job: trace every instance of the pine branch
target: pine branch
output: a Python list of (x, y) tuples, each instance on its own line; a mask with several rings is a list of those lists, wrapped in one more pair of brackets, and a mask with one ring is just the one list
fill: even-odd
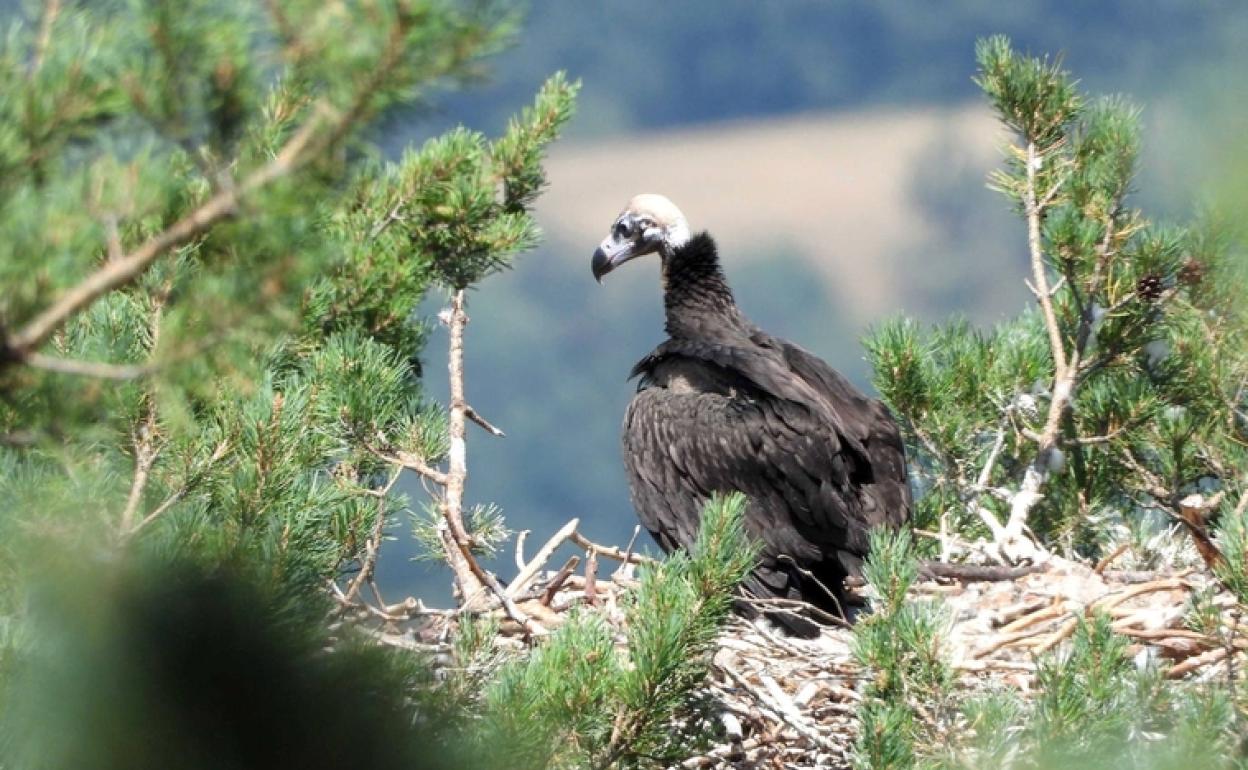
[(156, 366), (151, 364), (135, 365), (68, 359), (33, 352), (26, 355), (22, 360), (29, 367), (54, 373), (121, 381), (139, 379), (149, 376), (157, 370)]
[(235, 212), (239, 203), (249, 195), (296, 170), (310, 158), (311, 151), (320, 148), (313, 142), (324, 119), (319, 109), (288, 141), (273, 159), (237, 185), (227, 187), (138, 248), (122, 257), (109, 261), (8, 337), (0, 348), (0, 368), (8, 364), (23, 362), (71, 317), (84, 309), (105, 293), (129, 284), (138, 279), (160, 256), (204, 234), (220, 221)]
[(454, 575), (462, 605), (469, 610), (478, 609), (484, 596), (484, 586), (472, 564), (474, 558), (471, 553), (472, 542), (463, 522), (463, 496), (467, 474), (465, 431), (465, 411), (463, 359), (463, 333), (468, 320), (464, 307), (464, 290), (455, 291), (446, 321), (450, 336), (448, 365), (450, 384), (450, 402), (448, 424), (449, 451), (445, 485), (441, 503), (444, 527), (440, 526), (447, 558)]
[(54, 27), (62, 9), (62, 0), (45, 0), (43, 11), (40, 21), (40, 26), (30, 67), (29, 76), (33, 78), (41, 69), (51, 42)]
[(142, 500), (143, 491), (146, 487), (151, 469), (160, 451), (160, 447), (157, 443), (156, 408), (150, 393), (146, 400), (143, 417), (134, 432), (132, 443), (134, 450), (135, 468), (128, 497), (120, 519), (119, 530), (125, 536), (133, 530), (133, 519)]
[[(151, 469), (161, 449), (158, 439), (158, 426), (156, 399), (155, 393), (149, 390), (144, 396), (143, 415), (133, 434), (132, 443), (134, 449), (135, 469), (129, 494), (120, 519), (120, 532), (125, 538), (133, 529), (133, 519), (141, 502)], [(162, 320), (165, 305), (172, 287), (172, 277), (152, 298), (148, 323), (150, 339), (149, 344), (149, 357), (154, 355), (160, 339)]]
[(219, 442), (205, 462), (188, 477), (185, 482), (172, 493), (160, 504), (130, 529), (122, 531), (122, 539), (131, 539), (162, 516), (176, 504), (182, 500), (202, 481), (204, 474), (225, 457), (230, 448), (230, 443), (224, 440)]
[(349, 584), (342, 598), (344, 604), (352, 603), (365, 582), (372, 579), (380, 549), (387, 517), (387, 507), (389, 500), (389, 494), (402, 473), (396, 469), (382, 489), (375, 491), (378, 502), (378, 510), (373, 529), (365, 543), (365, 556), (361, 563), (359, 571), (356, 576)]
[[(335, 145), (369, 113), (369, 103), (401, 61), (406, 35), (412, 21), (408, 14), (398, 14), (385, 48), (345, 110), (337, 111), (326, 101), (315, 106), (306, 122), (292, 135), (271, 160), (237, 184), (229, 183), (195, 209), (130, 253), (110, 259), (94, 273), (66, 292), (54, 303), (0, 342), (0, 367), (24, 361), (74, 314), (78, 313), (104, 294), (137, 280), (160, 256), (205, 234), (222, 220), (234, 214), (240, 204), (251, 195), (298, 170), (324, 150)], [(435, 77), (453, 69), (461, 61), (452, 56), (443, 69), (428, 76)]]

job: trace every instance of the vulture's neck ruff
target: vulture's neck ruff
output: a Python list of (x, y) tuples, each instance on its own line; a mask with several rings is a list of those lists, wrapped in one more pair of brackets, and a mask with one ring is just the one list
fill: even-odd
[(665, 254), (662, 263), (662, 274), (667, 333), (673, 337), (711, 337), (748, 331), (748, 324), (738, 309), (719, 262), (715, 242), (708, 233), (702, 232)]

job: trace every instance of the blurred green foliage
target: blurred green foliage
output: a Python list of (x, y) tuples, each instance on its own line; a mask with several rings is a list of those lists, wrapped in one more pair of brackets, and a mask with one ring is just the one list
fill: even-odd
[(674, 717), (687, 714), (709, 666), (713, 640), (730, 612), (736, 586), (753, 565), (754, 549), (742, 526), (743, 497), (736, 495), (708, 502), (695, 548), (642, 571), (639, 588), (627, 598), (629, 649), (621, 652), (603, 616), (590, 610), (574, 613), (527, 656), (501, 649), (497, 621), (463, 615), (450, 645), (450, 660), (437, 663), (426, 653), (381, 646), (350, 623), (329, 624), (330, 594), (238, 569), (133, 556), (124, 562), (73, 563), (68, 553), (28, 585), (32, 607), (20, 626), (27, 648), (0, 680), (7, 701), (0, 724), (0, 763), (7, 768), (236, 768), (488, 768), (659, 767), (684, 758), (705, 727), (700, 723), (673, 729)]

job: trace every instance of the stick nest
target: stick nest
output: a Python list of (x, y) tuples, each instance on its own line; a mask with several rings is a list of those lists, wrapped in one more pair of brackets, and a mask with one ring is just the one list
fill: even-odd
[[(955, 691), (964, 694), (1009, 687), (1026, 696), (1034, 689), (1037, 656), (1065, 650), (1080, 619), (1101, 611), (1111, 617), (1113, 630), (1132, 640), (1128, 651), (1141, 666), (1153, 661), (1171, 678), (1205, 681), (1233, 673), (1248, 646), (1248, 635), (1236, 639), (1240, 608), (1235, 598), (1209, 575), (1192, 569), (1170, 572), (1103, 571), (1057, 558), (1042, 567), (1006, 569), (931, 563), (910, 591), (913, 600), (934, 599), (944, 606), (948, 620), (945, 656), (956, 675)], [(732, 617), (719, 639), (702, 699), (715, 726), (717, 745), (681, 763), (688, 768), (848, 767), (858, 725), (856, 715), (873, 672), (861, 667), (852, 652), (853, 630), (845, 625), (827, 625), (816, 639), (791, 638), (766, 620)], [(558, 627), (571, 608), (593, 606), (623, 635), (622, 596), (636, 584), (632, 571), (643, 558), (573, 537), (567, 539), (585, 549), (585, 559), (574, 555), (559, 570), (531, 570), (514, 605), (546, 631)], [(431, 610), (411, 599), (375, 635), (384, 643), (431, 652), (443, 661), (461, 612), (454, 610)], [(541, 639), (499, 606), (500, 646), (520, 652)], [(1202, 633), (1191, 620), (1196, 603), (1221, 616), (1223, 627), (1233, 630), (1229, 638)], [(598, 574), (599, 558), (625, 559), (609, 576)], [(860, 586), (853, 589), (866, 604), (871, 590)]]

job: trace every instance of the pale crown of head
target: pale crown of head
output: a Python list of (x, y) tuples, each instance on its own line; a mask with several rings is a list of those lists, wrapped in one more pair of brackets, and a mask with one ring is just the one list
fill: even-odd
[(634, 196), (616, 221), (618, 227), (620, 223), (630, 222), (638, 228), (641, 242), (648, 244), (654, 244), (659, 250), (668, 253), (688, 242), (691, 236), (686, 218), (677, 206), (668, 198), (660, 194), (646, 193)]

